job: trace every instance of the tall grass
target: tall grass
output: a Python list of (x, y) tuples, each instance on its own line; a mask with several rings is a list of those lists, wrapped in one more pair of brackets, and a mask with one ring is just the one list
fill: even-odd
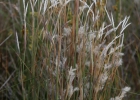
[[(17, 49), (13, 49), (15, 52), (17, 58), (16, 65), (16, 75), (14, 87), (9, 87), (12, 91), (8, 91), (8, 88), (6, 88), (7, 92), (4, 97), (20, 100), (20, 99), (27, 100), (45, 100), (43, 99), (52, 100), (107, 100), (121, 100), (130, 89), (130, 87), (120, 87), (119, 82), (120, 82), (119, 77), (118, 69), (122, 64), (122, 57), (123, 55), (122, 50), (124, 38), (124, 31), (130, 24), (128, 22), (129, 18), (127, 16), (118, 23), (114, 20), (113, 14), (108, 12), (106, 8), (106, 0), (41, 0), (18, 0), (18, 6), (15, 7), (20, 17), (19, 20), (21, 24), (21, 30), (19, 31), (15, 29), (15, 33), (13, 33), (16, 38), (15, 44)], [(120, 91), (114, 89), (116, 88)]]

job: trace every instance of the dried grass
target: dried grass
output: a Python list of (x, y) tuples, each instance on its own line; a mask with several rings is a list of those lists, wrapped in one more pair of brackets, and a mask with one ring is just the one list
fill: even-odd
[[(124, 38), (124, 30), (131, 24), (128, 23), (129, 17), (126, 17), (118, 23), (115, 23), (112, 12), (110, 15), (106, 9), (106, 0), (95, 1), (97, 0), (49, 0), (30, 0), (28, 1), (24, 0), (18, 2), (23, 4), (23, 7), (16, 9), (19, 11), (19, 15), (22, 15), (21, 19), (23, 24), (23, 40), (19, 40), (19, 32), (14, 33), (16, 36), (16, 42), (18, 53), (17, 55), (20, 62), (16, 64), (21, 67), (19, 67), (18, 76), (17, 75), (20, 89), (17, 94), (24, 100), (30, 99), (36, 100), (40, 99), (59, 100), (99, 100), (97, 99), (106, 100), (108, 99), (113, 100), (121, 100), (126, 92), (122, 90), (122, 94), (119, 95), (119, 99), (110, 97), (116, 95), (115, 91), (111, 92), (112, 91), (111, 86), (113, 86), (118, 68), (118, 67), (122, 65), (122, 57), (123, 55), (122, 50)], [(21, 41), (23, 45), (19, 45)], [(15, 97), (18, 98), (18, 96)]]

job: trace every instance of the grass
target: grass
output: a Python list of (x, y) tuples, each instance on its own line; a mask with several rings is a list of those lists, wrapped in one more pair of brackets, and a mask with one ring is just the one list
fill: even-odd
[[(3, 8), (0, 11), (1, 13), (6, 14), (4, 11), (6, 8), (9, 15), (4, 15), (10, 18), (2, 16), (5, 21), (3, 26), (2, 26), (4, 30), (0, 29), (1, 30), (10, 33), (7, 35), (3, 35), (0, 39), (0, 44), (1, 63), (2, 67), (0, 71), (3, 71), (0, 78), (1, 82), (0, 93), (0, 98), (3, 100), (7, 99), (14, 100), (79, 100), (121, 100), (127, 98), (126, 93), (130, 91), (131, 88), (126, 85), (122, 83), (121, 70), (123, 61), (121, 57), (125, 54), (122, 52), (124, 45), (124, 41), (125, 33), (124, 31), (130, 24), (128, 20), (131, 18), (126, 16), (122, 17), (119, 16), (122, 15), (121, 10), (121, 1), (119, 1), (113, 7), (116, 12), (115, 14), (108, 11), (106, 7), (106, 0), (99, 1), (93, 0), (46, 0), (28, 0), (30, 1), (23, 0), (19, 0), (15, 3), (8, 0), (6, 1), (0, 2)], [(9, 29), (6, 28), (7, 25)]]

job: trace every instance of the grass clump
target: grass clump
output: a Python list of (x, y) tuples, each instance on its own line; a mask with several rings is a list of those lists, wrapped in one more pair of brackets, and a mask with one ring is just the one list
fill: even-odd
[(131, 24), (128, 23), (129, 17), (126, 17), (118, 23), (115, 22), (112, 13), (108, 13), (106, 9), (106, 0), (74, 0), (30, 0), (28, 1), (24, 0), (18, 2), (17, 11), (20, 16), (21, 30), (15, 30), (14, 35), (16, 39), (16, 47), (13, 49), (17, 57), (15, 72), (16, 73), (15, 84), (16, 86), (10, 88), (12, 92), (8, 91), (4, 96), (4, 97), (8, 98), (28, 100), (42, 100), (46, 99), (51, 100), (96, 100), (100, 99), (101, 100), (117, 100), (117, 99), (121, 100), (130, 89), (129, 87), (123, 88), (120, 94), (113, 88), (117, 88), (121, 89), (119, 85), (119, 78), (118, 67), (122, 65), (122, 57), (123, 55), (122, 50), (124, 38), (124, 30)]

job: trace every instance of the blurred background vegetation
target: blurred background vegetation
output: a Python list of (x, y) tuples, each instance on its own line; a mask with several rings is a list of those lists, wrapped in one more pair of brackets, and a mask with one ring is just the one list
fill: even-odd
[[(123, 64), (118, 73), (120, 74), (121, 78), (121, 84), (132, 87), (131, 88), (131, 92), (126, 96), (128, 96), (127, 100), (140, 100), (140, 0), (108, 0), (107, 8), (109, 12), (112, 12), (114, 16), (116, 23), (120, 21), (120, 19), (127, 15), (128, 16), (130, 16), (130, 20), (128, 21), (132, 24), (125, 30), (125, 35), (123, 52), (124, 52), (123, 60)], [(18, 79), (13, 78), (19, 74), (15, 74), (14, 69), (19, 70), (18, 67), (20, 61), (21, 60), (17, 58), (18, 53), (18, 49), (16, 45), (15, 46), (16, 40), (16, 34), (13, 33), (19, 32), (19, 40), (23, 41), (24, 30), (23, 29), (23, 23), (20, 18), (24, 15), (19, 15), (17, 6), (23, 6), (21, 5), (17, 5), (18, 0), (1, 0), (0, 3), (0, 98), (4, 97), (2, 96), (8, 91), (5, 89), (1, 89), (3, 88), (2, 84), (6, 82), (5, 86), (8, 90), (12, 92), (14, 90), (10, 90), (11, 88), (9, 87), (15, 87), (19, 89), (20, 92), (20, 87), (12, 84), (16, 83), (17, 85)], [(22, 42), (19, 44), (23, 46)], [(24, 9), (20, 9), (21, 12)], [(18, 93), (19, 96), (22, 93)]]

